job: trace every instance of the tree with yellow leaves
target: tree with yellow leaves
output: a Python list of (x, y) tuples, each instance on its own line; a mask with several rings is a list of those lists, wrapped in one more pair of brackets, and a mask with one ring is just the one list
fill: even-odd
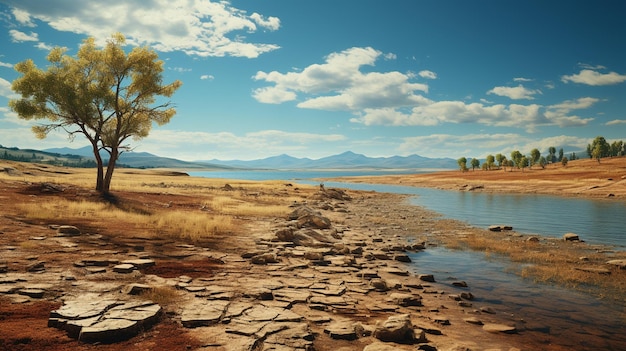
[[(91, 144), (97, 165), (96, 190), (108, 195), (116, 163), (123, 151), (131, 150), (127, 139), (139, 140), (149, 135), (153, 122), (163, 126), (177, 113), (170, 102), (162, 98), (170, 98), (182, 84), (179, 80), (167, 85), (162, 84), (163, 63), (154, 51), (146, 47), (135, 47), (127, 55), (123, 48), (126, 38), (120, 33), (113, 35), (101, 49), (97, 46), (94, 37), (84, 40), (75, 58), (66, 54), (63, 48), (53, 48), (47, 57), (50, 64), (45, 71), (38, 68), (31, 59), (16, 64), (15, 69), (22, 75), (12, 82), (12, 89), (22, 97), (9, 101), (9, 106), (20, 118), (28, 120), (47, 120), (47, 123), (34, 126), (33, 130), (38, 137), (44, 139), (51, 131), (60, 129), (66, 131), (72, 140), (77, 134), (83, 134)], [(109, 155), (106, 165), (101, 154), (102, 149)]]

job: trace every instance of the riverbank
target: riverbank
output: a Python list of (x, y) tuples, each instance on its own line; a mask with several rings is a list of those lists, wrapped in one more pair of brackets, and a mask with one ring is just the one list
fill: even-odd
[(343, 177), (339, 181), (359, 183), (387, 184), (436, 188), (450, 190), (491, 192), (499, 193), (539, 194), (596, 198), (615, 198), (622, 199), (626, 197), (626, 157), (603, 158), (599, 164), (596, 160), (586, 159), (570, 161), (566, 166), (559, 164), (550, 164), (544, 169), (536, 166), (531, 169), (527, 168), (523, 170), (508, 168), (488, 171), (477, 169), (464, 172), (456, 170), (419, 174), (405, 175)]
[[(618, 334), (589, 333), (589, 326), (552, 333), (561, 328), (511, 314), (507, 306), (490, 303), (491, 296), (472, 294), (472, 282), (461, 276), (435, 275), (412, 266), (409, 257), (426, 252), (446, 238), (479, 237), (498, 234), (440, 218), (436, 214), (409, 204), (404, 196), (371, 192), (337, 190), (279, 182), (255, 182), (193, 178), (158, 171), (120, 170), (113, 179), (114, 198), (105, 201), (90, 189), (92, 176), (89, 171), (12, 163), (0, 165), (0, 252), (0, 288), (0, 345), (6, 350), (90, 350), (94, 346), (76, 341), (75, 323), (61, 318), (70, 307), (83, 311), (86, 303), (111, 302), (102, 308), (101, 322), (116, 311), (115, 320), (127, 320), (154, 310), (148, 299), (160, 306), (158, 322), (149, 317), (130, 339), (96, 347), (100, 350), (150, 349), (169, 350), (183, 347), (193, 350), (386, 350), (457, 350), (541, 350), (585, 349), (623, 349), (626, 343)], [(572, 247), (571, 243), (543, 241), (532, 244), (556, 254)], [(525, 239), (512, 233), (500, 233), (513, 246)], [(623, 280), (623, 272), (612, 266), (611, 277)], [(388, 332), (394, 325), (401, 327), (392, 339)], [(49, 321), (51, 311), (58, 311), (54, 321)], [(120, 312), (119, 306), (128, 306), (129, 312)]]

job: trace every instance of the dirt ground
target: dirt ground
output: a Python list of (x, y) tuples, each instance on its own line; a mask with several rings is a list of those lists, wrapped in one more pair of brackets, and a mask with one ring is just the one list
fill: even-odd
[[(587, 160), (572, 162), (566, 167), (550, 166), (544, 170), (537, 169), (521, 171), (494, 171), (444, 172), (429, 174), (350, 179), (356, 181), (439, 187), (450, 189), (461, 189), (467, 186), (479, 187), (480, 191), (564, 194), (574, 196), (611, 197), (620, 202), (626, 197), (626, 158), (604, 159), (600, 165), (595, 161)], [(127, 341), (109, 345), (84, 344), (68, 337), (65, 332), (47, 326), (49, 312), (61, 306), (57, 296), (49, 296), (41, 301), (18, 303), (0, 294), (0, 350), (17, 351), (50, 350), (54, 351), (75, 350), (102, 350), (106, 351), (129, 350), (195, 350), (202, 345), (191, 333), (166, 315), (156, 326)], [(67, 224), (62, 221), (41, 223), (20, 216), (14, 204), (33, 202), (45, 197), (79, 200), (98, 201), (98, 195), (86, 188), (68, 185), (61, 193), (50, 189), (45, 184), (29, 181), (27, 175), (14, 179), (0, 178), (0, 246), (17, 246), (31, 238), (48, 229), (44, 227), (52, 224)], [(148, 253), (171, 249), (170, 241), (151, 238), (149, 234), (138, 229), (121, 237), (115, 234), (128, 231), (128, 224), (123, 222), (113, 222), (103, 225), (86, 218), (82, 222), (72, 221), (72, 225), (80, 226), (85, 231), (102, 235), (107, 241), (106, 248), (77, 238), (83, 250), (98, 249), (127, 249), (140, 247)], [(118, 205), (136, 209), (161, 206), (166, 202), (180, 209), (190, 208), (198, 204), (198, 199), (188, 195), (117, 191)], [(157, 265), (144, 273), (155, 274), (164, 277), (175, 277), (184, 274), (190, 276), (206, 276), (221, 270), (220, 261), (204, 260), (200, 261), (159, 261)], [(81, 253), (60, 253), (44, 250), (46, 246), (25, 256), (0, 257), (0, 263), (6, 263), (10, 270), (22, 270), (34, 261), (61, 262), (69, 266), (81, 257)], [(216, 236), (201, 244), (206, 247), (218, 247), (223, 251), (239, 252), (248, 246), (252, 238), (243, 235), (235, 236)], [(320, 349), (332, 349), (334, 341), (322, 335), (319, 340)], [(244, 219), (245, 225), (250, 228), (255, 226), (254, 219)], [(262, 229), (268, 226), (262, 220), (258, 225)], [(562, 350), (557, 346), (551, 346), (550, 350)]]

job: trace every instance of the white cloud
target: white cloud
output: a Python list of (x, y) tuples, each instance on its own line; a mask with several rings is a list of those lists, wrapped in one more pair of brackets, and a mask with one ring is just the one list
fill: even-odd
[[(472, 157), (483, 158), (489, 155), (503, 154), (508, 158), (512, 151), (517, 150), (524, 154), (529, 154), (532, 149), (537, 148), (543, 153), (547, 153), (549, 147), (565, 148), (566, 153), (575, 152), (584, 149), (589, 142), (588, 138), (583, 138), (563, 135), (545, 138), (534, 138), (514, 133), (505, 133), (495, 134), (485, 133), (483, 134), (472, 134), (462, 135), (440, 134), (404, 138), (398, 149), (404, 153), (414, 153), (436, 157), (449, 157), (453, 158), (466, 157)], [(575, 148), (570, 150), (566, 148)]]
[(0, 96), (10, 99), (15, 99), (20, 97), (20, 95), (14, 93), (11, 88), (12, 83), (2, 78), (0, 78)]
[(35, 42), (39, 41), (38, 34), (33, 32), (29, 34), (16, 30), (13, 29), (9, 31), (9, 36), (10, 34), (12, 42), (16, 42), (35, 41)]
[(4, 67), (11, 68), (13, 67), (13, 64), (2, 62), (0, 62), (0, 67)]
[(626, 81), (626, 75), (622, 75), (615, 72), (605, 73), (601, 73), (591, 69), (583, 69), (577, 74), (572, 75), (568, 76), (566, 75), (561, 78), (562, 82), (566, 83), (571, 82), (595, 86), (612, 85), (622, 83)]
[(215, 77), (212, 75), (204, 74), (206, 75), (201, 75), (200, 78), (202, 80), (214, 80)]
[(260, 71), (252, 78), (258, 81), (263, 81), (274, 84), (274, 86), (259, 88), (253, 92), (254, 98), (263, 103), (280, 103), (297, 99), (300, 93), (304, 99), (297, 107), (313, 109), (359, 111), (365, 108), (379, 108), (409, 106), (414, 105), (424, 99), (420, 95), (416, 95), (415, 91), (427, 92), (429, 87), (425, 84), (409, 82), (412, 76), (394, 71), (385, 73), (375, 72), (361, 73), (361, 66), (374, 66), (375, 61), (382, 56), (381, 52), (369, 47), (363, 48), (354, 47), (328, 56), (324, 64), (313, 64), (298, 72), (281, 73), (274, 71), (268, 73)]
[(394, 109), (368, 109), (360, 116), (350, 121), (367, 125), (419, 126), (432, 126), (447, 123), (477, 123), (492, 126), (514, 127), (532, 129), (538, 125), (545, 124), (549, 122), (540, 110), (541, 106), (534, 104), (528, 106), (515, 104), (508, 105), (485, 105), (481, 103), (465, 103), (461, 101), (437, 101), (425, 100), (424, 103), (407, 111), (402, 111)]
[(590, 122), (594, 120), (594, 118), (583, 118), (579, 116), (569, 115), (572, 111), (576, 110), (587, 109), (594, 105), (600, 99), (588, 97), (580, 98), (576, 100), (568, 100), (558, 104), (548, 106), (545, 113), (546, 117), (555, 124), (562, 127), (569, 127), (586, 126)]
[[(340, 134), (321, 134), (298, 132), (289, 132), (277, 130), (265, 130), (238, 135), (230, 132), (224, 132), (216, 133), (181, 131), (158, 129), (152, 131), (148, 137), (142, 140), (138, 149), (147, 150), (162, 156), (167, 156), (190, 160), (204, 160), (216, 158), (224, 160), (231, 159), (256, 159), (286, 153), (304, 153), (311, 154), (311, 149), (320, 149), (324, 146), (339, 143), (343, 144), (347, 138)], [(190, 150), (210, 150), (210, 153), (197, 151)], [(254, 148), (249, 147), (254, 144)]]
[(6, 0), (7, 4), (12, 7), (17, 21), (21, 23), (28, 20), (35, 19), (42, 21), (59, 31), (70, 32), (92, 36), (102, 43), (114, 32), (121, 32), (126, 36), (130, 44), (139, 45), (148, 45), (161, 52), (182, 51), (190, 55), (205, 57), (212, 56), (232, 56), (254, 58), (264, 53), (278, 49), (279, 45), (245, 42), (245, 35), (263, 29), (274, 31), (280, 27), (280, 20), (275, 17), (265, 17), (257, 13), (249, 15), (243, 10), (233, 7), (227, 2), (175, 0), (158, 0), (135, 2), (123, 0), (69, 2), (62, 0), (48, 0), (45, 7), (37, 0)]
[(605, 123), (605, 125), (609, 126), (613, 125), (617, 125), (626, 124), (626, 120), (614, 119), (616, 120), (612, 120)]
[(21, 25), (29, 27), (35, 27), (35, 24), (33, 23), (31, 18), (28, 12), (15, 8), (12, 11), (12, 13), (15, 18), (20, 24)]
[(516, 87), (495, 87), (486, 93), (491, 94), (507, 97), (514, 100), (525, 99), (530, 100), (534, 99), (533, 95), (541, 94), (541, 91), (537, 90), (527, 89), (521, 84)]
[(423, 70), (418, 73), (420, 77), (428, 79), (436, 79), (437, 77), (436, 73), (428, 70)]
[(529, 82), (534, 80), (532, 79), (520, 77), (516, 77), (518, 78), (514, 78), (513, 81), (518, 82)]

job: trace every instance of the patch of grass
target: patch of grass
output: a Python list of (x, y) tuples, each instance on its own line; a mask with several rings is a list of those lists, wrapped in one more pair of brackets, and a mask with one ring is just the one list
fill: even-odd
[(152, 226), (160, 236), (163, 236), (190, 240), (196, 242), (213, 235), (219, 234), (232, 233), (236, 228), (232, 217), (224, 215), (211, 215), (204, 213), (190, 213), (181, 211), (163, 212), (157, 216), (151, 216), (151, 222)]

